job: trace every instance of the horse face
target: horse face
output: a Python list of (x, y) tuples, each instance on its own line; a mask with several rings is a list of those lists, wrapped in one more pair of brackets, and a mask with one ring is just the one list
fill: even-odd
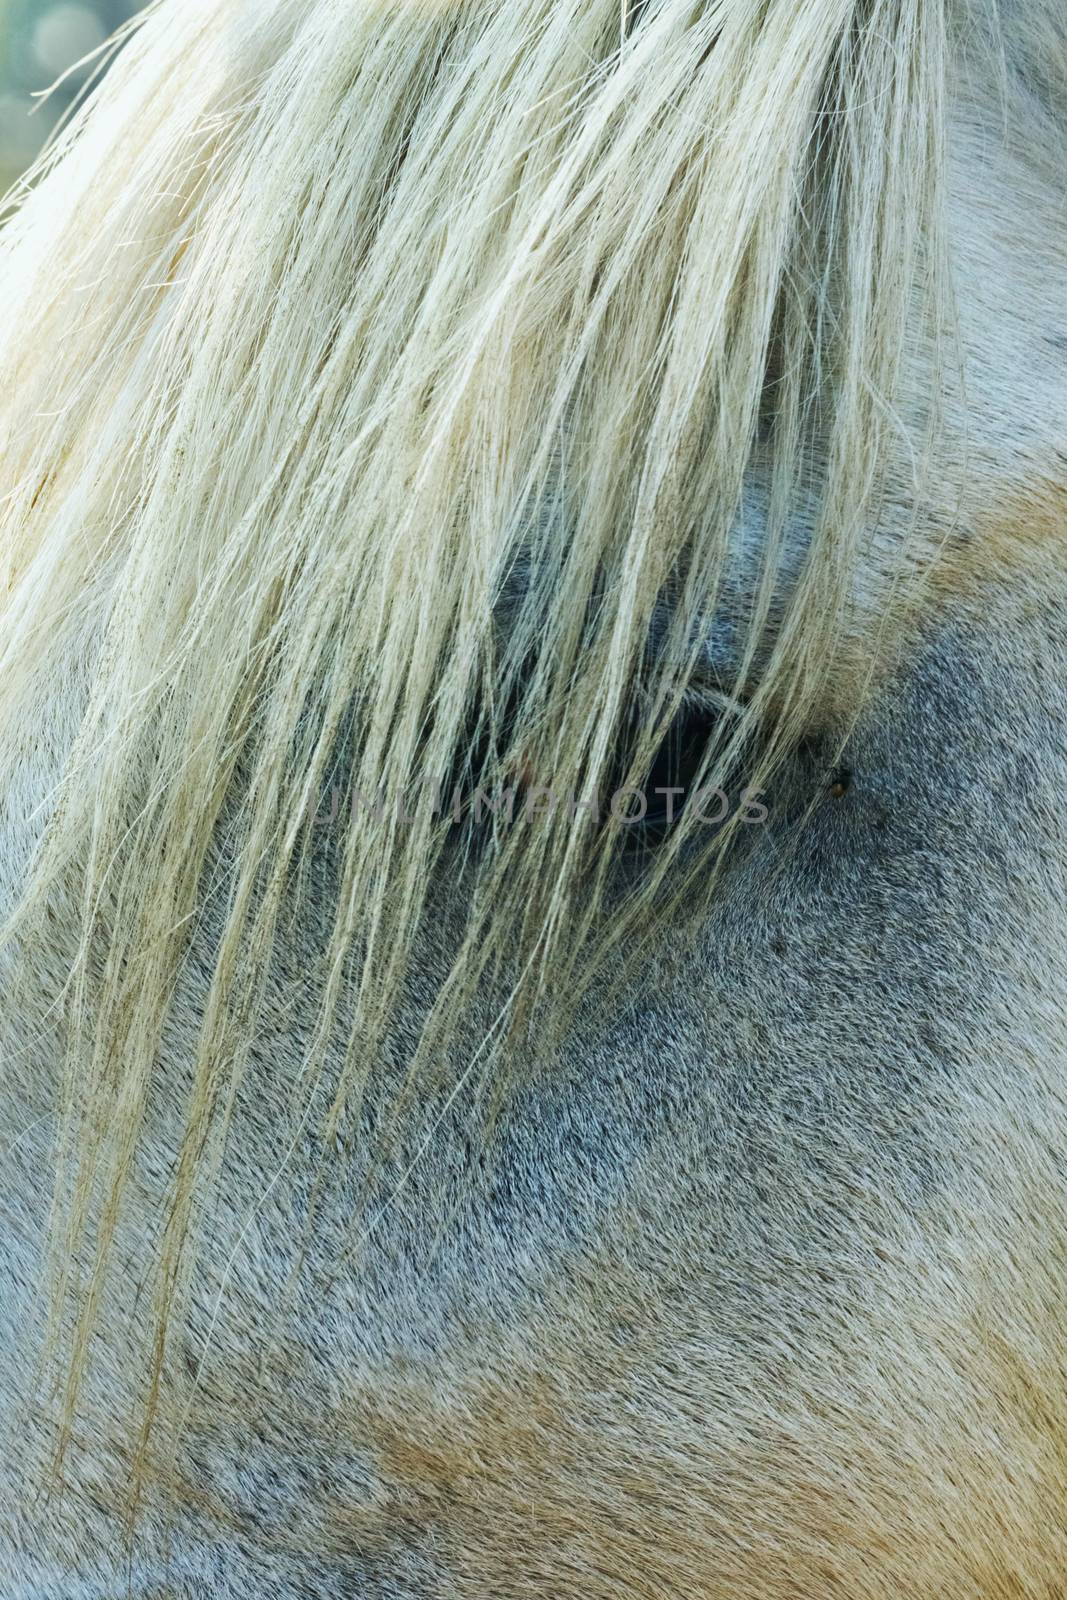
[[(476, 1065), (503, 998), (491, 992), (472, 1007), (456, 1057), (472, 1065), (404, 1094), (404, 1069), (463, 930), (460, 859), (442, 861), (401, 1000), (363, 1098), (337, 1126), (340, 1162), (323, 1171), (300, 1104), (299, 1063), (316, 1014), (300, 990), (323, 936), (311, 922), (287, 930), (235, 1105), (185, 1302), (185, 1329), (162, 1369), (163, 1407), (182, 1423), (168, 1452), (146, 1447), (132, 1593), (302, 1596), (751, 1600), (1024, 1597), (1056, 1594), (1067, 1564), (1064, 1329), (1067, 926), (1062, 672), (1067, 640), (1064, 524), (1067, 423), (1067, 250), (1062, 225), (1064, 128), (1045, 77), (1004, 115), (996, 92), (959, 82), (947, 151), (960, 365), (946, 374), (938, 452), (918, 523), (910, 497), (932, 378), (920, 346), (903, 389), (880, 539), (856, 576), (855, 681), (877, 660), (876, 684), (857, 716), (855, 682), (837, 681), (726, 861), (712, 909), (698, 926), (667, 921), (636, 967), (607, 968), (586, 994), (562, 1046), (523, 1039), (513, 1086), (499, 1103)], [(126, 1270), (109, 1284), (82, 1426), (67, 1457), (63, 1494), (42, 1509), (18, 1485), (48, 1440), (48, 1412), (28, 1411), (55, 1059), (25, 1068), (63, 972), (63, 939), (41, 981), (41, 1017), (5, 1023), (12, 1060), (3, 1228), (0, 1390), (17, 1440), (2, 1469), (16, 1513), (0, 1514), (0, 1559), (21, 1594), (100, 1594), (117, 1581), (129, 1446), (122, 1431), (151, 1329), (139, 1289), (186, 1097), (214, 930), (208, 913), (178, 988), (141, 1166), (117, 1235)], [(61, 694), (37, 716), (44, 733), (12, 758), (9, 793), (37, 802), (71, 735)], [(743, 591), (771, 489), (752, 480), (726, 597)], [(914, 609), (886, 639), (897, 540), (905, 535), (923, 582)], [(11, 809), (6, 894), (16, 895), (33, 804)], [(324, 827), (309, 867), (326, 903), (336, 894), (337, 842)], [(784, 574), (800, 572), (810, 529), (797, 522)], [(1035, 15), (1035, 36), (1063, 45), (1052, 9)]]

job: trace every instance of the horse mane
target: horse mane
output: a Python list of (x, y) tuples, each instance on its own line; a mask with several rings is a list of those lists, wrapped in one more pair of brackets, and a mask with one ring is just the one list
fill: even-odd
[[(453, 871), (466, 918), (416, 1056), (440, 1061), (477, 986), (505, 974), (499, 1060), (514, 1020), (556, 993), (579, 994), (604, 952), (657, 927), (678, 893), (712, 895), (724, 839), (705, 844), (683, 816), (649, 868), (617, 895), (618, 829), (546, 814), (535, 827), (488, 826), (456, 863), (454, 821), (408, 803), (475, 771), (503, 782), (521, 773), (583, 795), (641, 775), (681, 705), (718, 696), (730, 709), (700, 768), (710, 784), (758, 745), (757, 781), (772, 772), (808, 724), (834, 666), (872, 527), (917, 300), (937, 301), (947, 0), (644, 0), (502, 0), (492, 5), (286, 0), (159, 0), (18, 202), (0, 239), (3, 612), (0, 717), (8, 731), (57, 684), (83, 698), (7, 935), (30, 973), (62, 906), (75, 948), (61, 1002), (68, 1042), (54, 1218), (57, 1328), (76, 1301), (66, 1400), (76, 1397), (179, 974), (208, 900), (215, 918), (185, 1124), (157, 1266), (159, 1322), (170, 1314), (197, 1194), (243, 1071), (277, 943), (308, 884), (309, 819), (335, 775), (382, 804), (377, 823), (344, 831), (320, 970), (308, 1070), (343, 1011), (347, 1060), (322, 1133), (324, 1146), (376, 1057), (406, 975), (432, 882)], [(746, 483), (757, 460), (768, 490), (757, 569), (728, 683), (709, 662), (708, 635), (727, 584)], [(782, 598), (788, 531), (799, 517), (808, 531), (802, 564)], [(69, 1262), (89, 1238), (93, 1268), (79, 1280)]]

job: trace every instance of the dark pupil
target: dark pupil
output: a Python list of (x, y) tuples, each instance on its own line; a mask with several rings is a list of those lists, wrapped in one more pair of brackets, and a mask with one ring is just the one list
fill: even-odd
[[(658, 750), (642, 788), (647, 800), (647, 811), (639, 827), (645, 835), (661, 832), (670, 825), (670, 819), (677, 821), (696, 788), (702, 760), (716, 729), (720, 714), (712, 711), (685, 710), (674, 720)], [(635, 798), (629, 810), (635, 818), (640, 808)], [(656, 790), (684, 790), (671, 796)]]

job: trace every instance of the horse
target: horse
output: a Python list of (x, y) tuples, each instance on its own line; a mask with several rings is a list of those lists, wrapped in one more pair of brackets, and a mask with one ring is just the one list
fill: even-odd
[(1052, 1600), (1067, 1584), (1067, 852), (1067, 232), (1067, 17), (1051, 0), (154, 0), (6, 209), (0, 239), (0, 605), (0, 962), (0, 1588), (5, 1596), (314, 1600)]

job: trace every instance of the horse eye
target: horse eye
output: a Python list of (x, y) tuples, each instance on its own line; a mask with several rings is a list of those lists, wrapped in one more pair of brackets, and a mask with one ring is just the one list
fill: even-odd
[(709, 744), (721, 730), (723, 713), (719, 708), (699, 706), (682, 710), (671, 725), (658, 749), (640, 790), (645, 808), (639, 818), (640, 805), (636, 800), (630, 808), (631, 818), (626, 831), (636, 836), (642, 846), (658, 842), (678, 819), (698, 788), (701, 766)]

